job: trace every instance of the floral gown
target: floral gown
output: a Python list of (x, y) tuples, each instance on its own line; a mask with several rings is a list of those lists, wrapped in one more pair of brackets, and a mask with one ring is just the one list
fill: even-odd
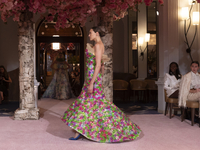
[(62, 120), (69, 126), (73, 129), (80, 133), (87, 138), (99, 142), (120, 142), (129, 140), (133, 140), (137, 138), (141, 132), (140, 128), (136, 124), (132, 123), (128, 117), (116, 106), (111, 102), (106, 99), (103, 91), (102, 82), (102, 75), (103, 74), (99, 73), (95, 81), (94, 85), (93, 94), (87, 94), (87, 88), (93, 76), (94, 71), (95, 67), (95, 56), (86, 49), (87, 62), (86, 67), (87, 65), (86, 72), (87, 70), (86, 78), (85, 82), (83, 86), (82, 91), (78, 98), (72, 103), (64, 114)]
[(66, 64), (61, 63), (57, 63), (57, 68), (59, 69), (55, 71), (53, 78), (51, 82), (45, 92), (42, 96), (42, 98), (50, 98), (62, 100), (63, 99), (68, 99), (72, 98), (73, 94), (72, 93), (71, 87), (68, 76), (67, 68)]

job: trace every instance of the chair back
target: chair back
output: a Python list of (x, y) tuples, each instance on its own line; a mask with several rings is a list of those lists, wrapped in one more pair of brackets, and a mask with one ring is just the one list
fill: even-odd
[(113, 80), (113, 90), (128, 90), (128, 87), (129, 83), (127, 81), (123, 80)]
[(134, 80), (130, 80), (130, 84), (131, 90), (146, 90), (146, 85), (148, 84), (144, 81), (142, 80), (138, 80), (132, 79)]
[(157, 85), (155, 84), (155, 80), (145, 80), (145, 81), (147, 84), (147, 89), (150, 90), (157, 90)]

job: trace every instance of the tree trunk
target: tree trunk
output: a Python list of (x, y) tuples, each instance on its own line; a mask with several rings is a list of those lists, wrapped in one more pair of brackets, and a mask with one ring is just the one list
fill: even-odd
[(98, 25), (101, 29), (101, 30), (105, 32), (105, 36), (103, 37), (102, 38), (102, 42), (104, 43), (105, 49), (105, 53), (110, 59), (105, 65), (105, 69), (103, 77), (103, 83), (104, 91), (106, 98), (107, 99), (112, 102), (113, 102), (113, 22), (112, 18), (107, 17), (102, 13), (101, 8), (98, 11)]
[(19, 30), (19, 47), (18, 45), (19, 53), (19, 78), (20, 98), (20, 108), (15, 111), (14, 119), (18, 120), (35, 119), (39, 119), (39, 111), (35, 106), (34, 85), (34, 35), (35, 33), (33, 25), (34, 25), (32, 20), (33, 18), (33, 13), (29, 12), (30, 11), (26, 11), (22, 13), (20, 17), (20, 21), (18, 22)]

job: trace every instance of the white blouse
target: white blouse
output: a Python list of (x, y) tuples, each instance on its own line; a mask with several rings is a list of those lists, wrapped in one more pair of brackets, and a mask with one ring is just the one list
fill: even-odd
[(200, 74), (197, 72), (196, 74), (191, 71), (191, 80), (190, 89), (194, 89), (192, 88), (196, 89), (200, 88)]
[(179, 78), (178, 81), (174, 75), (169, 75), (167, 72), (164, 78), (164, 88), (166, 91), (168, 97), (172, 94), (177, 90), (179, 89), (179, 85), (181, 80)]

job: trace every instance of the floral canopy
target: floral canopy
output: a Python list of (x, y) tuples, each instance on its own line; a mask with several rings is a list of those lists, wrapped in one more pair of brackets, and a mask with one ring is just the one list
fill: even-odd
[[(151, 4), (153, 0), (0, 0), (0, 8), (1, 18), (5, 23), (7, 20), (7, 18), (12, 17), (14, 21), (20, 21), (20, 14), (26, 11), (29, 11), (35, 14), (35, 13), (39, 13), (43, 15), (49, 21), (57, 20), (56, 21), (56, 26), (55, 24), (56, 29), (68, 27), (72, 26), (74, 24), (79, 24), (82, 26), (84, 26), (86, 22), (88, 17), (92, 17), (96, 15), (97, 13), (97, 8), (99, 7), (103, 8), (101, 10), (106, 16), (111, 17), (115, 20), (123, 18), (127, 11), (127, 9), (131, 9), (136, 10), (136, 6), (141, 3), (143, 2), (147, 5)], [(158, 0), (160, 4), (163, 4), (163, 0)]]

